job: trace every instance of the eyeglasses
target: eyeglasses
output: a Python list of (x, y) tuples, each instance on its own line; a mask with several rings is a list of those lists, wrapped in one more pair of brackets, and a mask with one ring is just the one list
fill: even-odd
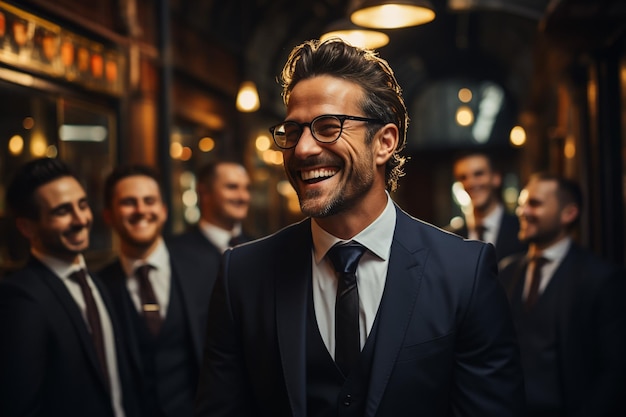
[(382, 120), (356, 116), (340, 115), (320, 115), (312, 120), (310, 123), (300, 123), (293, 121), (285, 121), (272, 127), (269, 129), (277, 146), (282, 149), (290, 149), (296, 146), (302, 134), (305, 127), (309, 127), (312, 135), (314, 139), (321, 143), (329, 144), (338, 140), (342, 133), (343, 127), (345, 120), (361, 121), (370, 123), (385, 124)]

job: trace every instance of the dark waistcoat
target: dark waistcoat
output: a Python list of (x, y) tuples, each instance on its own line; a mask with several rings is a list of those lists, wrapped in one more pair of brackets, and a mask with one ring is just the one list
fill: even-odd
[(327, 349), (321, 337), (315, 317), (312, 295), (309, 299), (306, 334), (307, 340), (306, 364), (307, 410), (307, 417), (347, 417), (364, 415), (367, 398), (371, 365), (376, 337), (377, 320), (374, 324), (366, 343), (354, 368), (346, 378), (338, 368)]
[(524, 279), (520, 279), (513, 295), (512, 308), (518, 335), (526, 388), (527, 406), (529, 412), (559, 412), (562, 408), (562, 397), (558, 358), (557, 327), (558, 299), (559, 293), (557, 280), (552, 280), (531, 310), (527, 312), (523, 309), (522, 295)]
[(142, 360), (145, 401), (147, 415), (155, 416), (184, 417), (193, 415), (193, 406), (198, 376), (193, 364), (193, 350), (180, 290), (176, 279), (172, 278), (169, 303), (167, 313), (159, 334), (155, 338), (149, 331), (142, 318), (138, 313), (134, 317), (133, 323), (139, 342), (139, 348)]

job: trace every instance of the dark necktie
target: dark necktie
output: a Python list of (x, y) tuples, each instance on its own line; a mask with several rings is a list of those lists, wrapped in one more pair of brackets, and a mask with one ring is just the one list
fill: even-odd
[(108, 386), (109, 386), (109, 378), (105, 351), (103, 334), (100, 317), (96, 303), (91, 290), (87, 282), (85, 269), (81, 269), (70, 274), (69, 278), (78, 283), (81, 289), (85, 303), (87, 319), (90, 329), (97, 357), (103, 374)]
[(541, 257), (535, 257), (529, 262), (529, 266), (533, 265), (533, 271), (532, 273), (530, 286), (528, 294), (524, 304), (525, 310), (528, 311), (535, 305), (539, 297), (539, 289), (542, 276), (542, 269), (545, 264), (549, 262), (547, 258)]
[(232, 236), (231, 238), (228, 245), (230, 246), (228, 247), (233, 247), (237, 245), (245, 242), (245, 237), (244, 239), (243, 235)]
[(358, 263), (366, 248), (355, 242), (349, 244), (334, 246), (329, 250), (328, 255), (338, 275), (338, 285), (336, 298), (335, 315), (335, 362), (346, 377), (358, 358), (360, 351), (359, 316), (359, 301), (356, 277)]
[(487, 229), (484, 225), (478, 224), (480, 225), (476, 225), (475, 230), (477, 235), (477, 239), (481, 241), (484, 241), (484, 234), (487, 230)]
[(153, 266), (146, 264), (139, 267), (134, 271), (139, 284), (139, 293), (143, 315), (147, 326), (152, 335), (157, 336), (161, 328), (162, 320), (160, 313), (160, 308), (149, 279), (149, 273)]

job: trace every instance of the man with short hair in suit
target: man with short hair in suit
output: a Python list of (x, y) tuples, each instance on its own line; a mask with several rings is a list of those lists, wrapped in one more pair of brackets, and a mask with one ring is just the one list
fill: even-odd
[(494, 248), (481, 242), (467, 241), (410, 217), (395, 205), (389, 195), (402, 171), (407, 114), (397, 81), (387, 63), (371, 51), (359, 49), (336, 39), (323, 42), (309, 41), (295, 48), (283, 70), (283, 96), (287, 105), (287, 118), (271, 129), (275, 144), (283, 150), (286, 175), (298, 194), (302, 211), (310, 217), (273, 235), (226, 251), (211, 302), (205, 352), (196, 407), (196, 416), (273, 416), (309, 417), (339, 415), (362, 416), (519, 416), (523, 407), (523, 384), (516, 340), (506, 297), (498, 282)]
[(133, 406), (134, 396), (122, 348), (119, 344), (120, 329), (110, 306), (110, 302), (99, 280), (87, 272), (83, 252), (89, 247), (89, 233), (93, 218), (85, 191), (67, 165), (58, 159), (41, 158), (25, 163), (16, 173), (7, 189), (6, 202), (15, 219), (17, 227), (30, 243), (31, 256), (23, 268), (6, 277), (0, 284), (0, 416), (129, 417), (137, 414)]
[(192, 415), (208, 308), (207, 304), (214, 281), (212, 271), (216, 266), (165, 241), (161, 235), (168, 211), (162, 197), (158, 176), (152, 168), (140, 165), (121, 165), (106, 178), (104, 219), (117, 233), (120, 243), (120, 257), (104, 268), (100, 273), (112, 297), (116, 311), (123, 320), (127, 346), (133, 370), (140, 381), (141, 399), (145, 416), (183, 417)]
[(194, 226), (184, 233), (173, 238), (178, 244), (187, 246), (189, 250), (196, 250), (200, 257), (212, 256), (216, 265), (215, 276), (217, 272), (222, 253), (229, 247), (251, 240), (243, 233), (242, 224), (248, 213), (251, 198), (250, 191), (250, 179), (246, 169), (241, 163), (227, 159), (221, 159), (209, 163), (201, 168), (198, 173), (196, 187), (200, 212), (200, 219), (197, 226)]
[(465, 224), (460, 228), (451, 231), (466, 238), (476, 239), (491, 243), (495, 246), (498, 261), (512, 254), (525, 251), (527, 247), (518, 239), (519, 223), (517, 217), (506, 211), (501, 199), (500, 193), (502, 182), (501, 173), (497, 170), (491, 157), (488, 153), (481, 151), (472, 151), (459, 154), (455, 159), (453, 165), (453, 172), (455, 180), (459, 182), (470, 197), (472, 206), (471, 211), (465, 218)]
[(582, 205), (581, 191), (575, 182), (552, 174), (539, 173), (532, 176), (520, 195), (518, 213), (520, 220), (520, 239), (529, 243), (529, 252), (504, 259), (500, 277), (508, 293), (518, 334), (526, 386), (528, 417), (577, 417), (626, 416), (624, 397), (626, 391), (626, 305), (623, 298), (626, 293), (626, 278), (623, 269), (601, 260), (575, 243), (570, 235), (579, 219)]

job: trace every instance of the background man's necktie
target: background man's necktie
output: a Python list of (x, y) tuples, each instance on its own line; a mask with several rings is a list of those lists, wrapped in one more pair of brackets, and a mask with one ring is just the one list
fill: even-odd
[(366, 248), (355, 242), (345, 245), (338, 245), (331, 248), (327, 254), (338, 274), (338, 283), (335, 312), (335, 362), (346, 377), (358, 358), (360, 353), (359, 316), (359, 302), (356, 275), (358, 263)]
[(539, 297), (539, 289), (542, 276), (542, 269), (545, 264), (550, 261), (543, 257), (537, 257), (532, 259), (529, 263), (529, 267), (533, 265), (533, 269), (529, 291), (526, 298), (524, 306), (526, 311), (528, 311), (534, 306), (537, 301)]
[(481, 241), (484, 241), (484, 235), (487, 229), (484, 225), (478, 224), (480, 225), (476, 225), (475, 230), (477, 234), (477, 239)]
[(108, 387), (109, 385), (109, 377), (104, 344), (104, 341), (100, 317), (96, 303), (86, 278), (86, 273), (84, 269), (80, 269), (70, 274), (69, 278), (78, 283), (81, 289), (86, 306), (86, 314), (97, 356), (103, 374)]
[(229, 247), (233, 247), (246, 241), (243, 235), (232, 236), (229, 242)]
[(147, 326), (151, 333), (155, 336), (159, 335), (162, 323), (162, 319), (160, 313), (160, 308), (149, 279), (149, 273), (153, 266), (146, 264), (139, 267), (134, 271), (139, 284), (139, 292), (143, 315)]

